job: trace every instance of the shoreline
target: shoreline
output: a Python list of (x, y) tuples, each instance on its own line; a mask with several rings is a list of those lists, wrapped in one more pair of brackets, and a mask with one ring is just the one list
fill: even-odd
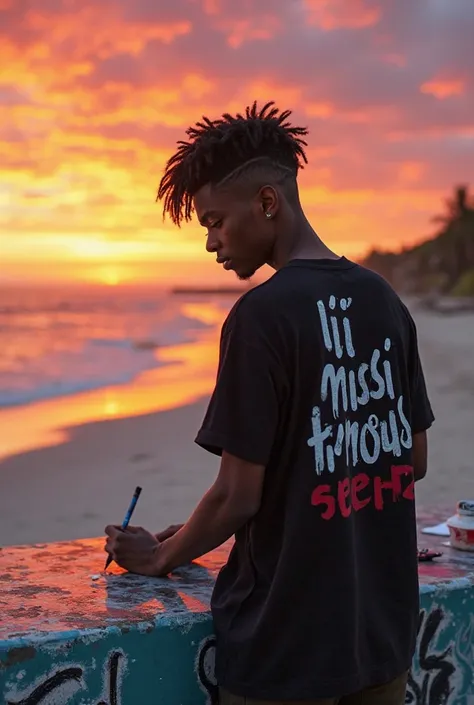
[(0, 408), (0, 427), (2, 431), (0, 442), (0, 476), (2, 462), (13, 455), (35, 449), (50, 447), (68, 440), (68, 429), (87, 423), (110, 419), (127, 418), (170, 409), (192, 403), (204, 395), (211, 393), (215, 380), (218, 357), (220, 326), (224, 316), (223, 310), (211, 304), (206, 305), (189, 303), (186, 310), (189, 314), (211, 325), (207, 328), (198, 331), (194, 341), (161, 347), (156, 350), (159, 363), (156, 367), (145, 370), (129, 382), (41, 400), (27, 404)]

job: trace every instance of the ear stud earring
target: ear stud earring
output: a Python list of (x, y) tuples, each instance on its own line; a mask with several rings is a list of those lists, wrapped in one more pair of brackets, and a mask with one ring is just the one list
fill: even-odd
[(268, 212), (265, 213), (265, 214), (267, 218), (271, 218), (272, 217), (272, 213)]

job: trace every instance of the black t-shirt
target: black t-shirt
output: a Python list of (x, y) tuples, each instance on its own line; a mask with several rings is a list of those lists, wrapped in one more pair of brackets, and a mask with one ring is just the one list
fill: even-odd
[(239, 530), (227, 564), (219, 574), (211, 603), (217, 640), (216, 674), (219, 685), (236, 694), (258, 699), (299, 700), (339, 696), (395, 678), (410, 666), (415, 646), (419, 606), (412, 450), (412, 435), (428, 428), (434, 419), (427, 395), (417, 347), (415, 324), (403, 303), (382, 277), (344, 258), (337, 260), (294, 260), (261, 285), (246, 293), (232, 309), (223, 327), (216, 387), (196, 442), (213, 453), (228, 452), (240, 458), (266, 467), (261, 507), (255, 517)]

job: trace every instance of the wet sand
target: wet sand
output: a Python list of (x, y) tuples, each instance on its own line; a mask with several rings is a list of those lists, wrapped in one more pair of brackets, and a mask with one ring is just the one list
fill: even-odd
[(10, 457), (0, 464), (0, 543), (5, 545), (63, 540), (101, 535), (106, 523), (121, 523), (136, 484), (143, 488), (132, 522), (157, 531), (172, 523), (184, 522), (194, 506), (213, 481), (218, 468), (218, 460), (198, 447), (193, 441), (206, 407), (206, 400), (182, 407), (140, 416), (85, 424), (70, 430), (70, 440), (57, 446), (35, 450)]
[[(201, 384), (196, 387), (193, 403), (156, 412), (77, 425), (61, 433), (59, 444), (12, 455), (0, 462), (0, 545), (60, 540), (101, 535), (106, 522), (120, 523), (134, 488), (138, 484), (144, 488), (132, 522), (157, 531), (170, 524), (186, 520), (195, 505), (213, 481), (218, 468), (218, 460), (194, 444), (194, 438), (204, 414), (214, 375), (206, 361), (206, 394)], [(445, 315), (412, 307), (418, 330), (420, 348), (429, 392), (436, 420), (429, 434), (430, 452), (428, 477), (417, 485), (418, 503), (425, 507), (445, 506), (453, 507), (458, 499), (474, 497), (474, 315)], [(214, 336), (205, 340), (206, 349), (218, 342)], [(75, 397), (70, 397), (68, 404), (76, 404)], [(28, 413), (36, 413), (33, 405)]]

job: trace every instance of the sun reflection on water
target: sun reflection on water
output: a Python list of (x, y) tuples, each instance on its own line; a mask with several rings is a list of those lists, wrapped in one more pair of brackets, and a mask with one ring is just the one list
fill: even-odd
[(170, 409), (193, 402), (211, 392), (215, 381), (220, 327), (227, 310), (213, 300), (189, 303), (183, 302), (183, 313), (211, 325), (197, 332), (194, 342), (155, 349), (155, 354), (163, 365), (143, 372), (132, 382), (22, 406), (0, 409), (0, 426), (3, 430), (0, 445), (0, 459), (16, 453), (57, 444), (68, 438), (68, 427), (106, 419), (128, 417)]

